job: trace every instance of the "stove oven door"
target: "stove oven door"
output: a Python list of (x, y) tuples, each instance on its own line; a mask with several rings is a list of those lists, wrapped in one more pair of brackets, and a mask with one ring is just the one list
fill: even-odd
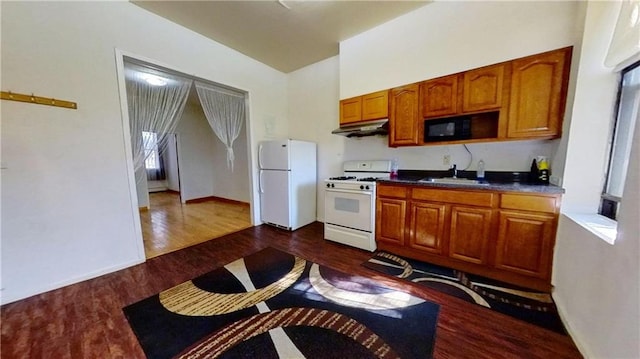
[(373, 233), (374, 212), (373, 211), (373, 193), (369, 192), (335, 189), (325, 189), (325, 221), (326, 223)]

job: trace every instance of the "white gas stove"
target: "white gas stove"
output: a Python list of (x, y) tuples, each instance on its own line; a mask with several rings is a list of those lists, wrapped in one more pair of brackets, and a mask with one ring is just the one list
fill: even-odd
[(375, 214), (376, 180), (390, 177), (391, 167), (391, 161), (385, 160), (377, 160), (375, 161), (348, 161), (343, 164), (343, 176), (330, 178), (325, 181), (325, 211), (324, 238), (330, 240), (374, 252), (376, 248), (375, 239)]

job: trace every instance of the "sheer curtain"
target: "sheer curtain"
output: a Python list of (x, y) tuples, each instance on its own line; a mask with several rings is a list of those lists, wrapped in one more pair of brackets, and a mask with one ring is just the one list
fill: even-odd
[(196, 81), (195, 86), (206, 117), (211, 127), (216, 135), (225, 145), (227, 149), (227, 165), (233, 172), (234, 158), (233, 143), (238, 136), (245, 120), (245, 98), (243, 94), (211, 85)]
[[(145, 166), (145, 161), (152, 151), (144, 151), (152, 145), (149, 141), (157, 140), (158, 153), (162, 153), (166, 147), (167, 141), (167, 134), (174, 132), (186, 103), (192, 80), (165, 73), (161, 73), (151, 69), (131, 63), (125, 62), (125, 70), (126, 88), (128, 103), (133, 154), (134, 170), (138, 171)], [(143, 136), (143, 132), (155, 133), (155, 136)]]

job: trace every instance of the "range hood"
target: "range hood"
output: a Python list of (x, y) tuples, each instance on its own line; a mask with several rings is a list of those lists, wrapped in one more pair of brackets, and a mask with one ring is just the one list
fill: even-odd
[(379, 119), (381, 120), (376, 120), (344, 125), (337, 129), (332, 131), (332, 134), (336, 134), (341, 135), (348, 137), (360, 137), (378, 135), (388, 135), (388, 119)]

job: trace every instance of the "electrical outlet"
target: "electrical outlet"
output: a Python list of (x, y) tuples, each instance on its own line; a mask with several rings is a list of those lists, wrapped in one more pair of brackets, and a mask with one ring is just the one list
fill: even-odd
[(450, 164), (451, 160), (450, 155), (444, 155), (443, 158), (443, 165), (450, 166)]

